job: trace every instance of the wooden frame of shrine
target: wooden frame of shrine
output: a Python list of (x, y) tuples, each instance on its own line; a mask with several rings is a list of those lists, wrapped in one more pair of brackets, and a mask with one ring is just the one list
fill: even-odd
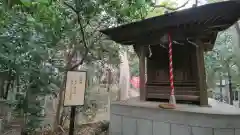
[[(147, 100), (150, 101), (162, 101), (169, 100), (170, 92), (169, 71), (168, 44), (169, 44), (167, 34), (171, 35), (172, 42), (173, 68), (175, 92), (175, 96), (177, 103), (182, 102), (189, 102), (194, 104), (198, 104), (203, 106), (208, 105), (208, 100), (204, 60), (204, 52), (209, 51), (213, 48), (218, 32), (228, 28), (238, 21), (240, 14), (240, 1), (227, 1), (223, 2), (215, 3), (174, 12), (132, 23), (100, 31), (110, 37), (110, 39), (123, 45), (133, 45), (135, 52), (139, 57), (140, 79), (140, 99), (143, 101)], [(145, 80), (145, 74), (147, 70), (147, 80)]]

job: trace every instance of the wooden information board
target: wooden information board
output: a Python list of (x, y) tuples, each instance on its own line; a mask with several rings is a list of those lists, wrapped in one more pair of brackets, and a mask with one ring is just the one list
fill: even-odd
[(67, 75), (66, 88), (65, 93), (64, 106), (77, 106), (82, 105), (84, 104), (84, 100), (86, 85), (86, 77), (87, 79), (86, 71), (68, 71)]

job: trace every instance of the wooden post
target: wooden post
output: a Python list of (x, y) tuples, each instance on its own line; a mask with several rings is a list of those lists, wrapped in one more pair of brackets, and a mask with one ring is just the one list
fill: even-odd
[(145, 53), (144, 46), (140, 46), (140, 50), (139, 63), (140, 79), (140, 99), (141, 101), (145, 101), (146, 99), (145, 83)]
[(75, 121), (76, 107), (77, 106), (71, 106), (71, 111), (70, 118), (69, 131), (69, 135), (74, 135), (74, 131)]
[(206, 81), (206, 76), (204, 62), (204, 48), (202, 44), (202, 42), (198, 41), (197, 43), (198, 47), (196, 47), (196, 57), (197, 67), (196, 65), (197, 71), (197, 85), (200, 90), (200, 106), (208, 106), (208, 97)]

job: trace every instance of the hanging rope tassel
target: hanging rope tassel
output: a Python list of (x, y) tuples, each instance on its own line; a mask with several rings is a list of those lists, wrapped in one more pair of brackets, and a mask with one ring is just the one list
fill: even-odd
[(170, 98), (169, 102), (170, 104), (175, 106), (176, 105), (176, 101), (174, 93), (174, 78), (173, 71), (172, 56), (172, 42), (170, 34), (168, 34), (169, 48), (169, 71), (170, 79), (169, 77), (170, 81), (170, 88), (171, 86)]
[(170, 95), (169, 104), (160, 104), (159, 106), (160, 108), (169, 109), (175, 109), (176, 105), (176, 101), (174, 93), (174, 78), (173, 71), (172, 56), (172, 42), (170, 34), (168, 34), (169, 48), (169, 75), (170, 75), (169, 77), (171, 90)]

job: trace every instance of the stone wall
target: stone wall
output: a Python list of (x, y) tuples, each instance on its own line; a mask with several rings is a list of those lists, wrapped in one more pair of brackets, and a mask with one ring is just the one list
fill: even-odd
[(227, 115), (215, 114), (206, 114), (191, 112), (186, 112), (166, 110), (154, 108), (150, 108), (129, 106), (116, 104), (112, 104), (111, 108), (110, 125), (110, 135), (240, 135), (240, 115), (235, 115), (231, 114)]

